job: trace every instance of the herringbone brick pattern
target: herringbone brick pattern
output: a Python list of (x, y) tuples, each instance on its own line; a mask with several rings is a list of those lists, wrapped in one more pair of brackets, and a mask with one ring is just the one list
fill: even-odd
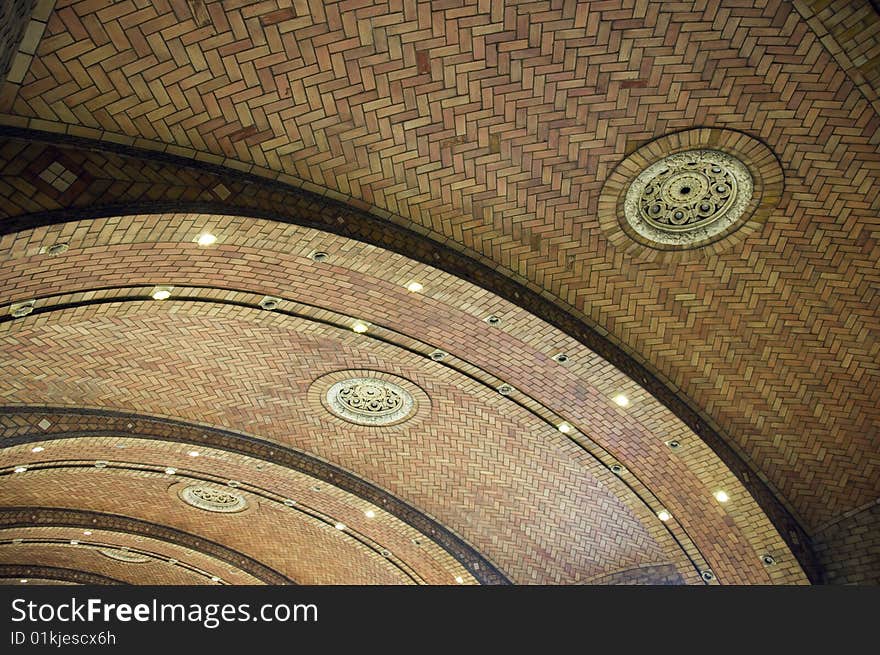
[(637, 584), (660, 585), (680, 584), (681, 577), (674, 568), (668, 565), (662, 566), (649, 566), (612, 573), (601, 577), (590, 580), (590, 584), (617, 585), (633, 585)]
[[(604, 488), (577, 459), (577, 452), (552, 428), (536, 426), (527, 413), (506, 407), (503, 397), (442, 371), (427, 380), (419, 370), (425, 360), (383, 345), (345, 343), (358, 337), (351, 330), (334, 338), (332, 329), (295, 322), (286, 328), (264, 324), (259, 313), (252, 323), (235, 320), (238, 308), (215, 308), (201, 318), (185, 306), (166, 305), (174, 316), (156, 316), (152, 304), (128, 303), (70, 310), (69, 323), (61, 310), (35, 332), (15, 331), (17, 376), (3, 392), (4, 403), (24, 402), (127, 409), (154, 415), (167, 414), (171, 397), (175, 417), (216, 425), (237, 425), (288, 445), (297, 447), (356, 472), (437, 518), (491, 558), (515, 581), (526, 583), (574, 582), (608, 569), (629, 568), (647, 562), (666, 561), (663, 552), (627, 506)], [(378, 369), (414, 380), (432, 400), (428, 419), (375, 430), (348, 429), (324, 418), (327, 410), (306, 395), (313, 378), (336, 370)], [(107, 501), (90, 500), (104, 476), (70, 502), (96, 510), (159, 520), (164, 512), (168, 523), (179, 516), (186, 530), (196, 529), (192, 512), (177, 513), (151, 495), (149, 510), (136, 498), (113, 496), (109, 485), (99, 496)], [(276, 557), (260, 557), (260, 561), (279, 570), (289, 546), (269, 537), (282, 528), (271, 524), (279, 510), (269, 505), (260, 505), (268, 528), (262, 532), (248, 519), (251, 539), (267, 540)], [(38, 503), (27, 491), (56, 482), (64, 473), (33, 471), (33, 481), (15, 479), (15, 497), (19, 503)], [(336, 551), (333, 543), (323, 544), (320, 531), (308, 530), (317, 541), (303, 540), (298, 550), (312, 553), (315, 579), (323, 569), (319, 560)], [(223, 544), (246, 552), (237, 532), (209, 524), (198, 526), (201, 534), (223, 535)], [(137, 454), (135, 461), (151, 460), (147, 453)], [(69, 506), (58, 497), (51, 506)]]
[[(475, 397), (505, 413), (517, 410), (494, 390), (504, 380), (552, 410), (545, 424), (524, 416), (524, 432), (554, 444), (608, 487), (616, 489), (615, 476), (568, 445), (554, 428), (561, 416), (614, 456), (603, 462), (623, 461), (679, 520), (721, 577), (743, 575), (766, 579), (758, 560), (761, 551), (786, 548), (733, 474), (673, 415), (600, 357), (525, 311), (452, 276), (394, 254), (314, 230), (248, 219), (182, 215), (164, 217), (158, 234), (153, 216), (71, 223), (39, 231), (28, 241), (22, 232), (0, 240), (10, 257), (0, 271), (0, 280), (19, 281), (10, 300), (68, 294), (40, 301), (41, 308), (88, 299), (132, 297), (130, 288), (77, 294), (75, 290), (174, 282), (176, 298), (203, 297), (255, 305), (265, 292), (292, 300), (281, 308), (305, 312), (313, 304), (312, 316), (331, 321), (354, 316), (371, 321), (378, 336), (418, 351), (412, 354), (383, 346), (346, 329), (308, 327), (365, 355), (377, 347), (376, 359), (335, 361), (334, 350), (323, 348), (311, 357), (302, 392), (326, 369), (377, 368), (417, 381), (427, 392), (438, 379), (453, 385), (474, 386), (425, 356), (438, 346), (447, 350), (470, 376), (488, 381)], [(287, 404), (291, 379), (262, 383), (259, 402), (245, 389), (232, 403), (236, 414), (222, 418), (215, 395), (234, 381), (261, 374), (250, 365), (237, 372), (206, 372), (191, 380), (205, 396), (183, 391), (176, 396), (179, 411), (219, 425), (228, 425), (263, 436), (286, 435), (281, 419), (298, 408)], [(408, 484), (423, 484), (419, 478), (392, 471), (413, 465), (398, 453), (378, 474), (359, 442), (334, 444), (310, 440), (319, 456), (378, 481), (403, 474)], [(293, 348), (286, 334), (305, 330), (282, 314), (225, 307), (210, 310), (212, 316), (227, 315), (281, 331), (265, 340)], [(446, 430), (445, 439), (466, 439), (481, 423), (462, 422), (432, 414), (401, 426), (414, 432)], [(150, 302), (137, 317), (172, 306), (175, 317), (208, 311), (204, 305), (175, 302), (160, 307)], [(445, 493), (439, 496), (429, 488), (406, 491), (417, 507), (451, 502)], [(59, 315), (51, 312), (9, 324), (14, 331), (29, 324), (51, 330)], [(200, 249), (190, 241), (206, 227), (222, 237), (217, 249)], [(718, 486), (738, 490), (737, 501), (722, 509), (710, 494)], [(48, 244), (69, 240), (72, 249), (54, 257), (39, 254)], [(137, 402), (138, 410), (162, 414), (168, 412), (155, 398)], [(333, 253), (330, 262), (317, 266), (305, 256), (318, 248)], [(634, 404), (624, 412), (610, 400), (618, 392), (628, 393)], [(526, 478), (499, 473), (498, 486), (530, 484)], [(78, 340), (102, 344), (105, 332), (90, 334), (87, 322)], [(166, 378), (140, 375), (132, 382), (161, 388)], [(425, 283), (424, 293), (412, 294), (403, 287), (413, 277)], [(482, 320), (492, 312), (505, 317), (501, 327), (491, 328)], [(256, 353), (242, 361), (276, 361), (281, 354)], [(663, 441), (678, 438), (686, 447), (674, 456)], [(18, 397), (27, 402), (59, 402), (24, 391)], [(196, 376), (198, 356), (178, 370)], [(550, 357), (566, 351), (572, 361), (562, 367)], [(109, 396), (80, 397), (89, 405), (100, 406)], [(214, 286), (228, 291), (194, 290), (187, 285)], [(325, 414), (318, 397), (309, 402), (319, 415)], [(651, 511), (639, 520), (659, 525)], [(734, 528), (744, 532), (735, 540), (725, 536)], [(9, 359), (10, 369), (24, 365), (16, 356)], [(251, 289), (259, 294), (231, 293), (230, 289)], [(371, 431), (347, 429), (367, 439)], [(272, 425), (266, 423), (265, 408), (271, 407)], [(231, 346), (217, 344), (215, 352), (228, 352)], [(475, 481), (458, 477), (459, 483), (470, 487)], [(208, 378), (224, 382), (202, 386)], [(432, 516), (446, 516), (438, 509), (431, 509)], [(330, 428), (321, 420), (314, 430)], [(341, 460), (339, 448), (350, 449)], [(258, 347), (248, 339), (245, 349)], [(70, 318), (88, 310), (80, 307)], [(523, 494), (511, 488), (510, 497)], [(150, 242), (161, 234), (162, 243)]]
[(880, 8), (870, 0), (794, 0), (792, 4), (805, 19), (824, 45), (858, 86), (867, 99), (879, 110), (880, 72)]
[(92, 572), (130, 584), (181, 585), (201, 585), (210, 583), (210, 579), (185, 568), (157, 560), (140, 564), (128, 564), (107, 558), (96, 549), (80, 545), (45, 543), (24, 543), (19, 545), (13, 544), (0, 546), (0, 566), (12, 564), (34, 566), (55, 566), (73, 570)]
[[(432, 4), (344, 2), (330, 5), (270, 2), (224, 8), (212, 2), (194, 17), (184, 2), (59, 2), (22, 86), (5, 85), (0, 96), (4, 122), (116, 141), (217, 162), (322, 191), (453, 242), (568, 305), (627, 347), (701, 408), (775, 486), (809, 528), (877, 498), (878, 355), (878, 188), (880, 119), (866, 94), (873, 81), (874, 37), (856, 29), (863, 14), (844, 12), (838, 3), (810, 2), (840, 44), (851, 51), (858, 78), (787, 2), (549, 2)], [(696, 125), (741, 130), (765, 142), (779, 157), (786, 177), (784, 198), (761, 232), (712, 257), (658, 263), (629, 258), (606, 241), (595, 220), (596, 202), (607, 174), (625, 155), (652, 138)]]
[[(68, 501), (58, 506), (46, 501), (39, 506), (85, 508), (136, 518), (146, 518), (136, 507), (142, 477), (165, 490), (164, 510), (169, 515), (161, 522), (205, 537), (204, 528), (210, 526), (215, 533), (210, 537), (286, 575), (298, 583), (333, 584), (453, 584), (457, 575), (472, 580), (465, 570), (423, 534), (353, 496), (313, 478), (249, 457), (201, 446), (196, 447), (199, 457), (190, 457), (193, 446), (153, 436), (147, 440), (117, 436), (83, 437), (38, 442), (46, 450), (32, 454), (30, 442), (7, 450), (3, 462), (27, 466), (42, 477), (53, 475), (62, 463), (80, 462), (79, 475), (113, 473), (100, 479), (110, 488), (104, 506), (92, 507), (89, 500), (72, 492)], [(210, 513), (185, 505), (176, 495), (182, 487), (202, 481), (224, 488), (230, 480), (236, 481), (236, 489), (246, 497), (250, 506), (243, 512), (229, 515)], [(50, 434), (96, 430), (113, 432), (110, 422), (99, 416), (51, 414), (51, 428), (34, 430), (33, 419), (28, 416), (29, 434)], [(184, 556), (168, 555), (232, 583), (254, 584), (254, 578), (236, 567), (235, 575), (226, 572), (230, 565), (187, 548)], [(19, 484), (31, 483), (20, 474), (5, 481), (15, 504), (20, 502)], [(131, 542), (130, 538), (118, 544), (143, 549), (146, 541)], [(160, 475), (168, 465), (178, 470), (174, 477)], [(331, 527), (340, 520), (348, 527), (344, 534)], [(108, 469), (91, 468), (95, 461), (108, 461)], [(229, 538), (217, 536), (234, 533), (239, 546), (232, 546)], [(298, 501), (293, 509), (283, 504), (285, 497)], [(89, 538), (72, 536), (84, 543), (99, 539), (94, 534)], [(318, 561), (332, 551), (333, 560), (322, 564)], [(374, 509), (375, 517), (368, 519), (364, 514), (366, 508)], [(265, 539), (273, 530), (281, 530), (272, 541)], [(391, 557), (380, 556), (381, 549), (391, 550)], [(273, 497), (262, 495), (269, 490)]]
[(347, 538), (331, 526), (320, 526), (307, 520), (297, 520), (296, 514), (269, 505), (261, 506), (260, 520), (253, 520), (254, 514), (237, 525), (231, 515), (212, 520), (168, 495), (163, 474), (133, 473), (117, 468), (98, 470), (85, 466), (81, 468), (38, 469), (22, 474), (14, 482), (15, 500), (22, 506), (79, 509), (120, 515), (169, 526), (223, 544), (228, 548), (253, 558), (298, 582), (309, 584), (331, 584), (343, 582), (354, 584), (400, 584), (404, 582), (382, 558), (366, 556), (364, 550), (345, 544)]
[[(193, 575), (194, 584), (205, 584), (214, 575), (231, 584), (261, 584), (260, 579), (235, 566), (204, 553), (159, 539), (93, 527), (89, 529), (90, 535), (84, 534), (85, 528), (56, 526), (52, 527), (21, 527), (0, 529), (0, 553), (7, 549), (10, 562), (27, 564), (27, 560), (19, 555), (16, 547), (36, 543), (41, 547), (49, 547), (55, 544), (68, 544), (72, 540), (79, 541), (82, 547), (68, 550), (69, 557), (91, 551), (96, 552), (104, 548), (127, 550), (131, 553), (146, 553), (155, 560), (155, 564), (171, 567), (167, 560), (177, 560), (178, 565), (183, 564), (184, 571), (175, 575)], [(95, 567), (92, 572), (113, 577), (106, 569)], [(140, 563), (130, 564), (133, 574), (138, 574)], [(102, 555), (99, 563), (110, 563), (114, 561)], [(128, 578), (132, 584), (142, 584), (137, 580)], [(169, 573), (160, 570), (159, 574), (167, 577)], [(83, 569), (79, 564), (71, 568)], [(18, 545), (17, 540), (23, 541)]]
[[(222, 486), (233, 486), (259, 503), (243, 510), (246, 517), (263, 502), (275, 503), (331, 525), (341, 519), (360, 544), (387, 558), (388, 562), (413, 580), (444, 584), (460, 576), (467, 582), (476, 576), (479, 581), (497, 584), (505, 581), (489, 569), (490, 563), (464, 544), (458, 544), (437, 524), (410, 507), (401, 506), (401, 501), (338, 467), (242, 433), (128, 413), (20, 406), (5, 408), (0, 421), (8, 449), (15, 446), (27, 448), (38, 442), (53, 459), (66, 452), (65, 457), (77, 457), (85, 446), (93, 449), (95, 458), (106, 457), (109, 451), (123, 457), (122, 468), (134, 468), (144, 463), (148, 469), (164, 471), (169, 464), (182, 473)], [(46, 439), (60, 439), (62, 449), (45, 447)], [(170, 485), (169, 490), (177, 493), (184, 482)], [(163, 535), (172, 542), (183, 543), (174, 534)], [(257, 566), (249, 570), (267, 581)], [(200, 454), (195, 461), (189, 453), (194, 450)]]
[[(789, 3), (517, 3), (447, 7), (350, 3), (284, 6), (268, 3), (223, 9), (213, 2), (198, 19), (182, 3), (59, 2), (31, 68), (18, 93), (3, 92), (10, 114), (30, 119), (33, 127), (67, 124), (73, 133), (125, 136), (126, 141), (243, 165), (285, 179), (298, 179), (407, 219), (452, 239), (556, 294), (640, 354), (714, 417), (794, 505), (808, 505), (816, 496), (781, 473), (794, 465), (809, 466), (823, 498), (849, 496), (853, 488), (834, 459), (863, 458), (850, 443), (876, 426), (877, 386), (863, 382), (875, 370), (877, 252), (873, 233), (877, 212), (877, 115)], [(603, 241), (592, 221), (599, 188), (608, 171), (629, 149), (666, 132), (703, 124), (743, 130), (767, 142), (784, 163), (788, 193), (765, 233), (706, 263), (654, 266), (624, 258)], [(805, 444), (798, 455), (784, 443), (798, 438)]]
[(875, 502), (866, 507), (850, 513), (832, 524), (822, 528), (815, 537), (816, 551), (825, 568), (828, 582), (839, 584), (875, 584), (880, 576), (880, 502)]

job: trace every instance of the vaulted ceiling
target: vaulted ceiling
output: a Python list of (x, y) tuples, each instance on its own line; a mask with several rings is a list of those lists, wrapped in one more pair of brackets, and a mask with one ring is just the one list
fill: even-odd
[[(166, 584), (730, 584), (877, 583), (880, 579), (880, 356), (878, 316), (880, 201), (880, 15), (867, 0), (439, 2), (135, 0), (16, 0), (4, 3), (0, 71), (0, 576), (4, 581)], [(642, 170), (670, 155), (706, 150), (741, 160), (752, 185), (739, 223), (682, 245), (654, 243), (629, 222), (625, 197)], [(382, 393), (400, 414), (367, 416), (357, 403)]]

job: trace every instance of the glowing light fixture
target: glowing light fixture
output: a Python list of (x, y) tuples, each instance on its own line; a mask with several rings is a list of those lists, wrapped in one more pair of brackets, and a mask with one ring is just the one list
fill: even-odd
[(155, 287), (151, 295), (154, 300), (163, 300), (167, 299), (171, 296), (171, 292), (173, 287), (163, 286)]

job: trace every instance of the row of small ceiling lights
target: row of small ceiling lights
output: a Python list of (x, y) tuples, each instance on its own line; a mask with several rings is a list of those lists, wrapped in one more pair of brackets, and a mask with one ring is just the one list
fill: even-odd
[[(177, 468), (171, 467), (165, 467), (163, 472), (169, 476), (178, 474)], [(376, 514), (374, 510), (369, 509), (364, 512), (365, 517), (369, 519), (375, 518)], [(348, 527), (342, 522), (335, 522), (334, 527), (342, 532)], [(14, 473), (23, 473), (27, 471), (29, 467), (23, 466), (19, 466), (14, 469)], [(43, 452), (45, 448), (38, 446), (31, 449), (34, 453)], [(201, 455), (198, 451), (189, 451), (188, 454), (191, 457), (197, 457)], [(102, 461), (95, 464), (100, 468), (103, 468), (107, 465)], [(294, 500), (291, 504), (295, 504)], [(237, 484), (231, 486), (238, 486)]]
[[(223, 582), (222, 578), (215, 576), (210, 576), (203, 572), (201, 573), (206, 577), (210, 577), (211, 581), (217, 583)], [(76, 539), (69, 539), (69, 545), (76, 546), (82, 545), (80, 541)], [(82, 534), (87, 537), (92, 535), (94, 531), (88, 530), (83, 530)], [(174, 565), (178, 563), (178, 560), (172, 558), (165, 560), (170, 564)], [(20, 583), (24, 584), (28, 583), (28, 579), (20, 579)], [(128, 547), (122, 547), (118, 550), (128, 550)]]
[[(217, 237), (210, 233), (201, 233), (195, 241), (201, 246), (211, 246), (217, 242)], [(170, 297), (173, 287), (156, 287), (153, 292), (152, 297), (157, 300), (164, 300)], [(352, 330), (359, 334), (363, 334), (370, 330), (371, 324), (361, 320), (355, 320), (351, 326)], [(621, 393), (613, 396), (612, 401), (622, 408), (628, 407), (631, 403), (628, 397)], [(408, 291), (418, 294), (424, 290), (424, 286), (418, 281), (411, 281), (405, 285)], [(557, 425), (557, 429), (564, 434), (571, 434), (576, 430), (570, 423), (563, 421)], [(723, 504), (729, 502), (729, 495), (723, 490), (717, 490), (712, 493), (718, 502)], [(657, 517), (665, 523), (673, 517), (667, 510), (662, 509), (657, 512)], [(497, 326), (502, 322), (498, 316), (492, 315), (484, 319), (489, 325)], [(565, 353), (558, 353), (551, 358), (560, 363), (567, 363), (570, 359)], [(322, 262), (327, 260), (328, 256), (325, 252), (312, 253), (311, 259)], [(504, 395), (509, 395), (514, 389), (508, 385), (501, 385), (498, 390)], [(336, 528), (344, 530), (345, 526), (338, 522)]]
[[(347, 530), (348, 526), (340, 521), (333, 521), (334, 528), (339, 531), (343, 531)], [(167, 475), (171, 476), (178, 474), (178, 469), (173, 467), (167, 467), (162, 470)], [(377, 515), (373, 509), (368, 509), (364, 511), (364, 516), (368, 519), (374, 519)], [(196, 450), (191, 450), (187, 452), (188, 456), (194, 458), (201, 456), (200, 452)], [(28, 466), (19, 466), (14, 469), (14, 473), (23, 473), (28, 470)], [(295, 500), (289, 499), (285, 499), (282, 503), (288, 506), (294, 506), (298, 504)], [(45, 451), (44, 446), (35, 446), (30, 451), (34, 453), (39, 453)], [(108, 463), (102, 460), (95, 463), (96, 467), (104, 469)], [(456, 576), (455, 581), (459, 584), (463, 584), (465, 579), (461, 576)], [(237, 487), (241, 484), (236, 481), (230, 481), (226, 484), (233, 487)], [(220, 578), (211, 577), (213, 582), (221, 582)], [(382, 552), (389, 556), (392, 554), (383, 548)], [(77, 545), (79, 541), (71, 540), (71, 545)], [(315, 486), (311, 490), (318, 491), (321, 487)], [(84, 535), (90, 535), (92, 531), (85, 531)]]
[[(170, 299), (174, 286), (158, 286), (153, 289), (151, 296), (154, 300), (160, 301)], [(199, 246), (208, 247), (217, 243), (218, 239), (215, 235), (206, 232), (199, 235), (195, 240)], [(352, 326), (352, 330), (358, 333), (368, 332), (369, 324), (362, 321), (356, 321)], [(424, 290), (424, 286), (416, 281), (411, 281), (406, 286), (407, 290), (413, 293), (418, 293)], [(315, 252), (311, 257), (316, 261), (326, 261), (328, 254), (321, 252)], [(333, 526), (340, 531), (345, 531), (348, 527), (343, 523), (337, 520)], [(163, 470), (166, 475), (173, 475), (177, 474), (177, 468), (168, 467)], [(374, 510), (369, 509), (364, 512), (365, 517), (369, 519), (375, 518), (376, 514)], [(28, 470), (26, 466), (19, 466), (14, 469), (14, 473), (22, 473)], [(40, 446), (33, 448), (31, 452), (38, 453), (46, 449)], [(197, 451), (189, 451), (188, 456), (197, 457), (201, 454)], [(465, 581), (462, 576), (456, 576), (455, 581), (461, 584)], [(285, 504), (295, 504), (295, 500)]]
[[(205, 232), (198, 235), (195, 240), (199, 246), (208, 247), (217, 243), (218, 239), (213, 233)], [(171, 297), (172, 286), (156, 286), (151, 295), (154, 300), (165, 300)], [(363, 334), (370, 330), (370, 323), (355, 319), (350, 328), (358, 334)], [(631, 404), (629, 399), (625, 394), (617, 394), (611, 400), (623, 409)], [(418, 294), (424, 290), (424, 286), (418, 281), (410, 281), (405, 285), (408, 291)], [(575, 429), (570, 423), (563, 421), (556, 426), (562, 434), (572, 434)], [(717, 490), (712, 494), (718, 502), (725, 503), (729, 501), (729, 495), (723, 490)], [(327, 253), (321, 252), (314, 252), (310, 257), (317, 262), (326, 261), (328, 257)], [(671, 519), (671, 514), (664, 509), (657, 512), (658, 519), (665, 522)], [(560, 363), (566, 363), (570, 358), (563, 353), (559, 353), (551, 358)], [(498, 325), (502, 322), (499, 317), (492, 315), (484, 320), (491, 325)], [(514, 389), (508, 385), (501, 385), (498, 390), (504, 395), (508, 395)], [(345, 525), (337, 522), (337, 529), (345, 530)], [(174, 469), (166, 469), (167, 474)], [(277, 305), (273, 304), (272, 309)]]

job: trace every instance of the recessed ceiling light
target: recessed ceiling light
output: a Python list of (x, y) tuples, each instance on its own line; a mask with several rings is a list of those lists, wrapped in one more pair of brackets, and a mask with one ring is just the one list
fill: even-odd
[(285, 499), (282, 501), (284, 505), (289, 506), (295, 506), (298, 502), (292, 499)]
[(65, 252), (69, 249), (69, 244), (62, 242), (54, 244), (46, 249), (46, 253), (53, 255), (63, 254)]
[(662, 510), (657, 513), (657, 517), (662, 521), (665, 522), (670, 520), (671, 519), (671, 515), (668, 511), (664, 510)]
[(220, 582), (221, 580), (222, 579), (217, 576), (212, 576), (211, 579), (214, 582)]
[(174, 468), (172, 467), (168, 467), (164, 469), (165, 474), (170, 475), (175, 475), (178, 471)]
[(28, 470), (26, 466), (19, 466), (14, 469), (15, 474), (16, 473), (22, 473), (27, 471)]
[(405, 286), (409, 292), (418, 293), (423, 291), (424, 287), (422, 284), (416, 281), (412, 281)]
[(558, 429), (561, 433), (566, 434), (570, 433), (573, 429), (572, 425), (566, 422), (563, 422), (558, 425)]
[(375, 511), (371, 510), (367, 510), (366, 512), (365, 510), (365, 516), (370, 519), (375, 518), (376, 514), (375, 515)]
[(561, 364), (566, 363), (569, 361), (569, 356), (563, 353), (558, 353), (552, 357), (553, 360)]
[(83, 533), (85, 536), (89, 536), (93, 534), (92, 531), (88, 530), (84, 530)]
[(506, 396), (513, 393), (514, 389), (511, 385), (507, 384), (503, 384), (496, 388), (499, 394)]
[(270, 296), (265, 296), (259, 303), (260, 307), (267, 311), (271, 311), (277, 309), (281, 301), (281, 298)]
[(150, 296), (155, 300), (163, 300), (167, 299), (171, 296), (171, 292), (174, 287), (162, 286), (158, 286), (160, 287), (155, 287)]
[(713, 494), (716, 500), (721, 503), (725, 503), (729, 501), (730, 497), (725, 491), (721, 490), (716, 490)]
[(342, 531), (346, 529), (346, 525), (340, 522), (337, 522), (334, 527), (338, 530)]
[(192, 450), (193, 451), (189, 451), (188, 454), (191, 457), (196, 457), (200, 456), (200, 453), (198, 451)]
[(329, 253), (322, 251), (313, 251), (308, 257), (312, 260), (319, 263), (327, 261), (329, 258)]
[(500, 325), (502, 319), (498, 316), (493, 314), (483, 320), (490, 325), (495, 326)]
[(447, 352), (440, 349), (436, 349), (429, 354), (430, 358), (435, 361), (441, 361), (448, 356)]
[(70, 545), (79, 545), (79, 541), (77, 540), (70, 540)]
[(217, 238), (215, 235), (206, 232), (199, 235), (197, 239), (198, 245), (203, 246), (211, 246), (217, 242)]
[(20, 583), (22, 584), (26, 584), (28, 583), (28, 579), (20, 579)]
[(619, 394), (614, 396), (612, 400), (620, 407), (625, 407), (629, 405), (630, 401), (627, 396), (623, 394)]
[(361, 321), (356, 321), (352, 326), (352, 330), (357, 333), (365, 333), (369, 328), (369, 324), (365, 322)]
[(456, 576), (455, 581), (459, 584), (463, 584), (464, 582), (464, 580), (462, 576)]
[(34, 300), (19, 303), (15, 303), (10, 306), (10, 314), (15, 318), (21, 318), (26, 316), (33, 312), (35, 301)]
[(36, 453), (42, 452), (46, 449), (45, 448), (41, 446), (37, 446), (33, 448), (32, 447), (31, 452)]

